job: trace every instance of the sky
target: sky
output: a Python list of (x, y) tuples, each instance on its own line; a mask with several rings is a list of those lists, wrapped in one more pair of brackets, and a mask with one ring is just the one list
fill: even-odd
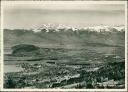
[(12, 29), (19, 28), (34, 28), (43, 24), (49, 24), (47, 23), (56, 24), (60, 24), (74, 26), (78, 26), (82, 27), (87, 26), (104, 25), (112, 26), (115, 25), (124, 25), (125, 19), (125, 6), (122, 4), (94, 4), (76, 3), (45, 3), (43, 4), (13, 4), (4, 6), (3, 10), (4, 12), (3, 14), (4, 18), (3, 20), (4, 28), (8, 28)]

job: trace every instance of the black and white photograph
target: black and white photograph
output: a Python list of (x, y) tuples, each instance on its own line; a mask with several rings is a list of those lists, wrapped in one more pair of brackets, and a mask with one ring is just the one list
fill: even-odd
[(115, 89), (119, 90), (126, 89), (127, 85), (126, 74), (126, 35), (126, 2), (124, 1), (116, 2), (112, 1), (100, 2), (97, 1), (85, 2), (80, 1), (78, 2), (69, 1), (71, 2), (57, 1), (50, 2), (44, 1), (39, 1), (37, 2), (8, 2), (2, 4), (2, 22), (3, 46), (3, 60), (2, 64), (3, 76), (3, 89), (53, 89), (73, 89), (77, 90), (81, 89), (86, 90), (90, 89), (94, 90), (99, 89)]

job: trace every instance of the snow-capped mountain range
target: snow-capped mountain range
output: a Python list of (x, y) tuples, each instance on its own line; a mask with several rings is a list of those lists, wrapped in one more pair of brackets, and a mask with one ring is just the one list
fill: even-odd
[(52, 32), (58, 32), (63, 30), (66, 31), (70, 30), (73, 31), (82, 31), (80, 30), (84, 31), (82, 30), (87, 31), (87, 30), (90, 31), (102, 32), (107, 31), (109, 32), (114, 31), (124, 31), (125, 30), (125, 26), (124, 25), (116, 26), (108, 26), (102, 25), (96, 26), (82, 27), (74, 27), (67, 25), (69, 26), (61, 24), (57, 25), (53, 24), (44, 24), (40, 26), (41, 27), (35, 28), (32, 30), (35, 32), (41, 32), (43, 30), (46, 32), (50, 32), (51, 30), (55, 30)]
[(38, 44), (43, 44), (49, 46), (50, 43), (52, 47), (54, 43), (56, 45), (64, 45), (80, 46), (124, 46), (125, 40), (125, 33), (124, 26), (115, 26), (113, 27), (101, 25), (100, 26), (84, 27), (75, 27), (64, 25), (40, 25), (42, 26), (32, 29), (4, 29), (4, 35), (7, 35), (5, 36), (4, 37), (4, 42), (7, 44), (12, 44), (10, 45), (23, 43)]
[(111, 31), (115, 29), (117, 31), (124, 31), (125, 29), (125, 27), (123, 26), (112, 26), (114, 27), (106, 26), (95, 26), (91, 27), (86, 27), (83, 29), (90, 29), (90, 31), (95, 31), (99, 32), (106, 31)]

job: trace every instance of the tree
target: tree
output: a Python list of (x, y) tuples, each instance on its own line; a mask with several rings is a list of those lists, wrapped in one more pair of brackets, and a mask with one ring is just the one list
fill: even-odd
[(12, 77), (8, 76), (6, 82), (5, 80), (4, 87), (7, 88), (15, 88), (16, 86), (15, 82)]

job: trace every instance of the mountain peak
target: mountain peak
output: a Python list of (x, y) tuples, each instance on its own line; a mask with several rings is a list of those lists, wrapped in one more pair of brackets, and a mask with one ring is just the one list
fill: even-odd
[(87, 30), (91, 31), (102, 32), (106, 31), (111, 32), (113, 30), (120, 31), (124, 31), (125, 27), (125, 26), (122, 25), (118, 26), (113, 26), (101, 25), (95, 26), (81, 27), (75, 27), (67, 25), (59, 24), (58, 25), (49, 23), (50, 24), (44, 24), (42, 25), (38, 28), (33, 29), (33, 30), (35, 33), (38, 32), (45, 31), (46, 32), (50, 32), (52, 30), (53, 31), (54, 29), (54, 32), (58, 32), (62, 30), (60, 29), (64, 29), (64, 31), (66, 31), (70, 29), (70, 30), (75, 31), (79, 31), (77, 30), (81, 31), (79, 30), (84, 29), (86, 31)]

